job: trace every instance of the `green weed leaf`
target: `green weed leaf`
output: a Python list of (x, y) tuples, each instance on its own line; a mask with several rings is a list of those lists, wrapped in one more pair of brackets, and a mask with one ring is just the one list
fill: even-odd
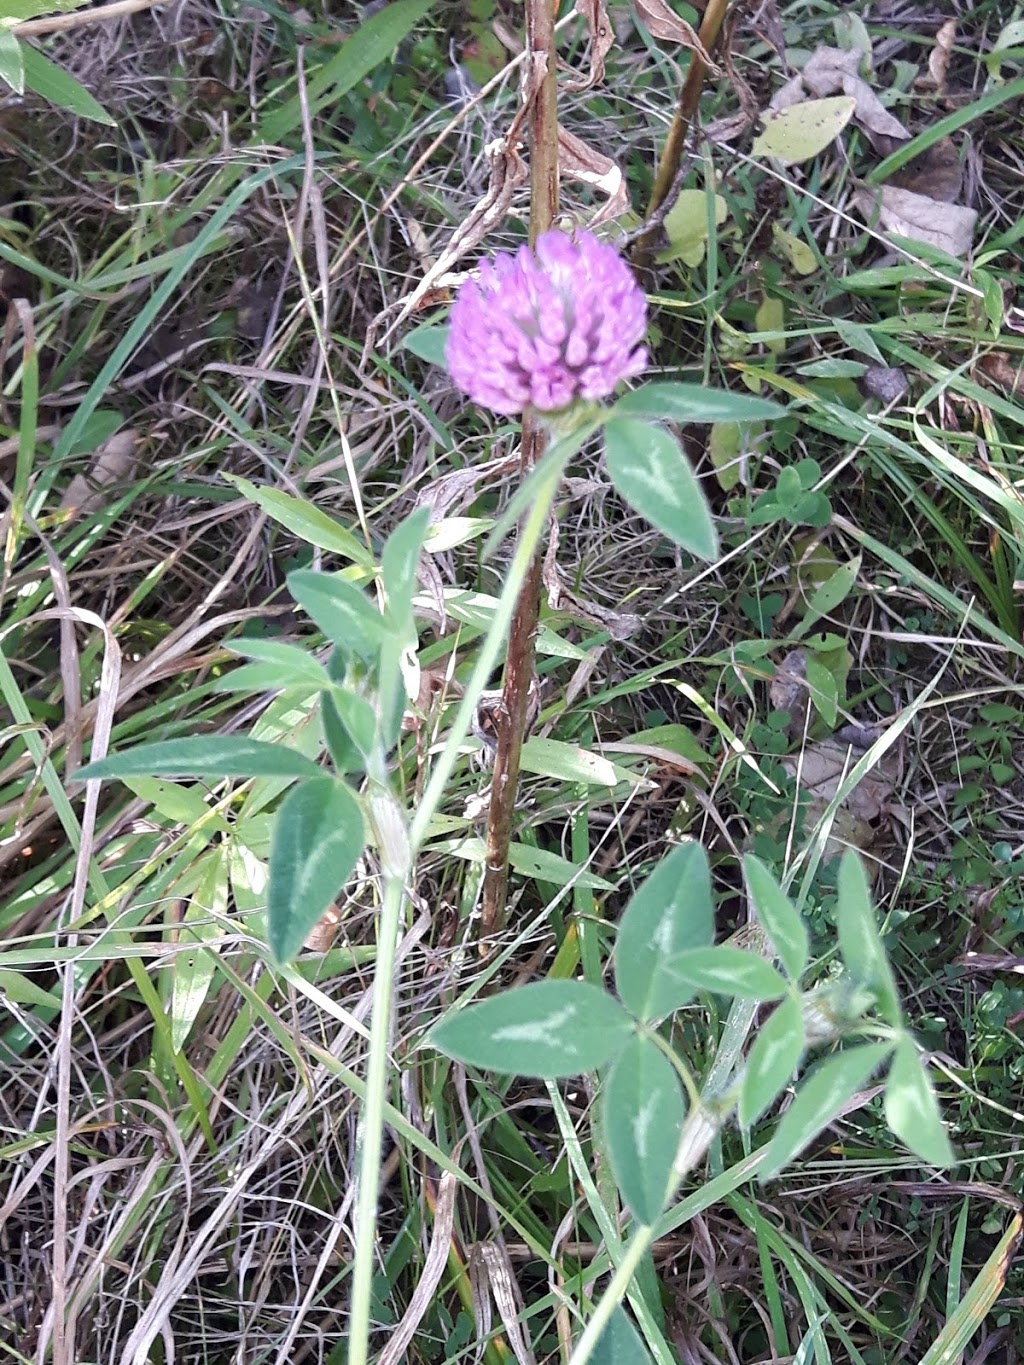
[(782, 1117), (768, 1148), (759, 1176), (761, 1182), (770, 1179), (799, 1154), (808, 1143), (829, 1124), (883, 1063), (893, 1048), (890, 1043), (871, 1043), (850, 1048), (820, 1062), (810, 1071), (800, 1087), (792, 1104)]
[(21, 44), (13, 32), (4, 28), (0, 33), (0, 78), (19, 95), (24, 95), (25, 77)]
[(739, 1104), (739, 1123), (746, 1129), (752, 1127), (792, 1080), (805, 1052), (805, 1041), (800, 1000), (787, 996), (758, 1030), (746, 1061)]
[(751, 1000), (770, 1000), (782, 998), (787, 988), (785, 980), (769, 961), (757, 953), (729, 945), (692, 949), (670, 957), (663, 966), (667, 975), (694, 989)]
[(367, 661), (376, 659), (382, 644), (393, 635), (393, 626), (377, 609), (362, 590), (335, 575), (302, 569), (294, 571), (287, 576), (287, 585), (293, 596), (329, 640), (336, 644), (346, 657), (356, 653)]
[(894, 1134), (929, 1166), (944, 1167), (954, 1164), (955, 1158), (940, 1112), (936, 1097), (922, 1059), (912, 1039), (904, 1034), (898, 1042), (887, 1080), (884, 1104), (886, 1119)]
[(853, 115), (856, 105), (854, 97), (843, 96), (804, 101), (765, 118), (764, 131), (756, 137), (751, 148), (752, 155), (770, 157), (786, 166), (812, 159), (828, 146), (844, 129)]
[(453, 1059), (498, 1072), (547, 1079), (567, 1077), (594, 1070), (609, 1062), (624, 1045), (633, 1030), (628, 1016), (608, 993), (590, 983), (568, 980), (547, 980), (512, 989), (452, 1014), (429, 1033), (428, 1042)]
[(674, 436), (661, 426), (631, 417), (613, 417), (607, 423), (604, 431), (608, 472), (614, 485), (624, 499), (662, 533), (696, 557), (711, 562), (718, 556), (718, 537), (707, 501), (689, 462)]
[(856, 985), (866, 988), (874, 995), (879, 1010), (888, 1023), (897, 1029), (902, 1023), (902, 1013), (894, 977), (883, 946), (871, 901), (870, 888), (862, 862), (851, 848), (842, 857), (838, 878), (837, 923), (841, 955), (847, 971)]
[(743, 858), (743, 867), (749, 896), (758, 921), (767, 933), (778, 956), (791, 979), (797, 982), (805, 971), (809, 956), (809, 941), (807, 928), (801, 916), (767, 867), (758, 858), (748, 854)]
[[(309, 77), (306, 88), (306, 102), (310, 116), (314, 118), (325, 106), (335, 104), (377, 66), (388, 59), (414, 26), (431, 8), (433, 0), (392, 0), (389, 4), (361, 21), (355, 31), (329, 59)], [(297, 94), (270, 111), (262, 118), (261, 141), (274, 145), (299, 128), (303, 118), (303, 107)]]
[(720, 421), (776, 420), (786, 416), (786, 408), (778, 403), (748, 394), (693, 384), (654, 381), (643, 385), (625, 394), (617, 401), (614, 412), (625, 416), (660, 421), (712, 423)]
[(446, 351), (450, 327), (434, 324), (428, 324), (416, 328), (406, 335), (402, 343), (403, 348), (429, 363), (442, 367), (446, 366)]
[(181, 1051), (208, 996), (216, 971), (216, 951), (203, 945), (218, 939), (222, 932), (217, 920), (227, 914), (228, 876), (227, 864), (222, 845), (209, 856), (206, 872), (187, 908), (180, 928), (178, 949), (174, 958), (170, 1015), (171, 1043), (175, 1052)]
[(620, 1305), (616, 1305), (606, 1327), (599, 1338), (590, 1356), (591, 1365), (650, 1365), (651, 1357), (639, 1333), (626, 1313)]
[(231, 736), (209, 735), (170, 740), (139, 746), (87, 765), (75, 775), (82, 780), (142, 776), (229, 778), (266, 777), (294, 778), (317, 776), (323, 771), (310, 759), (287, 746)]
[(271, 949), (277, 962), (287, 962), (299, 952), (304, 941), (347, 880), (365, 846), (366, 832), (361, 806), (349, 787), (338, 778), (319, 776), (303, 783), (287, 796), (278, 813), (272, 834), (268, 896), (268, 934)]
[(695, 992), (680, 989), (679, 979), (666, 973), (665, 961), (684, 950), (710, 946), (714, 936), (714, 913), (708, 859), (702, 846), (690, 840), (673, 849), (632, 897), (620, 921), (615, 951), (615, 982), (621, 1000), (634, 1015), (645, 1021), (662, 1017), (692, 999)]
[(381, 571), (386, 592), (389, 614), (402, 625), (403, 634), (414, 633), (412, 605), (417, 583), (417, 571), (430, 517), (429, 508), (420, 508), (402, 521), (389, 536), (381, 555)]
[(52, 62), (29, 44), (21, 43), (25, 85), (53, 105), (69, 111), (82, 118), (116, 128), (117, 122), (82, 85), (64, 69)]
[(362, 542), (350, 531), (325, 512), (307, 500), (273, 488), (259, 486), (238, 475), (224, 474), (225, 479), (231, 483), (250, 501), (261, 509), (274, 521), (283, 526), (305, 543), (337, 554), (354, 564), (370, 571), (374, 568), (374, 559)]
[(330, 685), (330, 679), (324, 666), (307, 650), (284, 641), (251, 639), (240, 639), (228, 643), (226, 647), (234, 653), (255, 660), (252, 664), (232, 669), (216, 680), (214, 687), (219, 692), (264, 690), (271, 691), (299, 688), (318, 690)]
[(686, 1110), (680, 1079), (668, 1059), (651, 1039), (633, 1035), (616, 1058), (605, 1083), (602, 1100), (603, 1124), (611, 1167), (625, 1201), (640, 1223), (653, 1224), (665, 1207), (673, 1163)]

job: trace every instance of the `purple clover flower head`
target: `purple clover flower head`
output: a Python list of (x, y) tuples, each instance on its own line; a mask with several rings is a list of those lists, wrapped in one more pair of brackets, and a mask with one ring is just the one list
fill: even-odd
[(622, 380), (640, 374), (647, 365), (647, 350), (640, 344), (647, 327), (646, 298), (619, 253), (584, 231), (574, 240), (554, 229), (539, 236), (534, 251), (525, 245), (481, 265), (479, 277), (463, 284), (451, 312), (446, 361), (454, 383), (476, 403), (504, 416), (518, 413), (529, 406), (543, 413), (561, 411), (578, 400), (596, 401), (608, 397)]

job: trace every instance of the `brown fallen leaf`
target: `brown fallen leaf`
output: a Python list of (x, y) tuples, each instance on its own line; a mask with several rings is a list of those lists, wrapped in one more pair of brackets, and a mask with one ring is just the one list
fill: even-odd
[(888, 182), (894, 186), (945, 203), (954, 203), (959, 199), (963, 188), (964, 168), (959, 148), (951, 138), (945, 137), (912, 160)]
[(799, 647), (788, 652), (777, 667), (769, 689), (769, 697), (772, 710), (789, 714), (788, 733), (794, 737), (803, 734), (808, 725), (811, 704), (810, 693), (807, 681), (807, 655), (804, 649)]
[(1001, 388), (1010, 396), (1016, 396), (1024, 391), (1024, 364), (1012, 365), (1008, 353), (996, 350), (978, 360), (977, 368), (987, 380)]
[(931, 245), (951, 256), (962, 257), (970, 251), (978, 215), (975, 210), (959, 205), (939, 202), (929, 196), (917, 194), (887, 184), (880, 191), (861, 189), (851, 198), (853, 204), (872, 227), (877, 223), (887, 233)]
[(132, 478), (136, 467), (137, 429), (129, 427), (115, 433), (96, 450), (87, 474), (77, 474), (70, 481), (59, 503), (59, 510), (70, 513), (70, 518), (90, 514), (103, 506), (105, 501), (103, 490), (115, 484), (124, 484)]
[(799, 74), (783, 86), (773, 99), (769, 108), (775, 112), (806, 99), (809, 94), (819, 99), (840, 92), (854, 99), (854, 121), (863, 129), (878, 136), (904, 141), (911, 135), (896, 118), (885, 109), (878, 97), (858, 72), (863, 53), (858, 50), (847, 50), (821, 46), (815, 50)]
[[(930, 53), (928, 60), (929, 79), (927, 84), (941, 94), (945, 89), (949, 63), (956, 36), (956, 19), (949, 19), (940, 28), (936, 35), (935, 46)], [(917, 84), (924, 85), (923, 79)]]

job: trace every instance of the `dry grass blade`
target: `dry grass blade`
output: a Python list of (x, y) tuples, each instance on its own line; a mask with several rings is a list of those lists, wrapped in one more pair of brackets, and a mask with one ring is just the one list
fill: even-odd
[(443, 1172), (439, 1180), (433, 1210), (433, 1229), (430, 1246), (417, 1284), (404, 1316), (393, 1332), (379, 1359), (379, 1365), (399, 1365), (433, 1299), (448, 1261), (453, 1230), (457, 1182), (451, 1173)]

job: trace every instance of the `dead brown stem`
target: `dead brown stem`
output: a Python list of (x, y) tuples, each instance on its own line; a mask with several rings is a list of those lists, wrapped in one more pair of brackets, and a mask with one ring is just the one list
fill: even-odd
[[(693, 52), (689, 68), (682, 86), (671, 126), (664, 145), (646, 215), (647, 220), (654, 218), (672, 190), (682, 164), (686, 140), (695, 116), (700, 95), (708, 68), (697, 53)], [(708, 53), (712, 53), (727, 13), (729, 0), (709, 0), (699, 31), (699, 39)], [(635, 242), (632, 255), (634, 268), (641, 276), (650, 270), (657, 237), (657, 227), (652, 227)]]
[[(508, 877), (508, 857), (517, 793), (520, 758), (534, 668), (534, 645), (539, 613), (542, 562), (538, 553), (520, 589), (508, 643), (487, 822), (484, 881), (482, 890), (481, 937), (485, 941), (501, 931), (505, 920)], [(552, 225), (559, 204), (558, 141), (555, 33), (553, 0), (526, 0), (527, 61), (524, 98), (531, 99), (530, 126), (531, 244)], [(538, 419), (529, 412), (524, 415), (521, 454), (521, 474), (524, 478), (542, 454), (548, 437)]]

